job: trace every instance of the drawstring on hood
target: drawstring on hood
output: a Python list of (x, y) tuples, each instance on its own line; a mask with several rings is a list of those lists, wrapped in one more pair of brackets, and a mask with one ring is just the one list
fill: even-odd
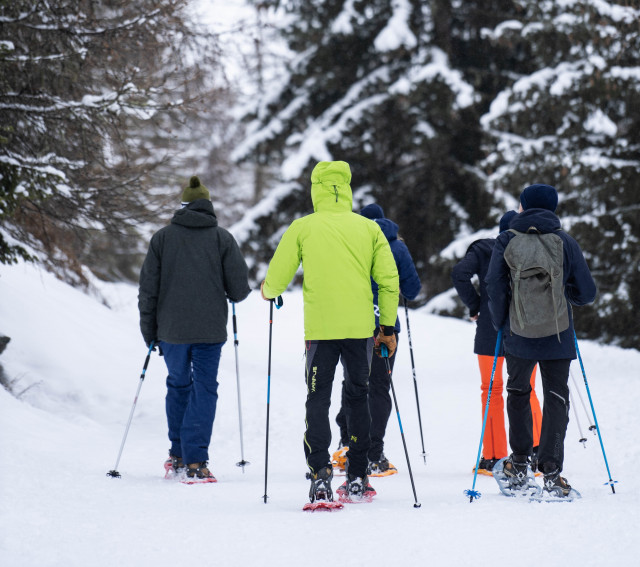
[(315, 212), (352, 212), (352, 193), (350, 185), (351, 177), (351, 173), (349, 165), (343, 161), (336, 161), (328, 162), (324, 161), (317, 164), (312, 171), (311, 178), (312, 185), (311, 190), (312, 201)]

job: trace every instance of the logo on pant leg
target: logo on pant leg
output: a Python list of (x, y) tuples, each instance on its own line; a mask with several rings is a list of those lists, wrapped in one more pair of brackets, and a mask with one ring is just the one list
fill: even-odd
[(315, 392), (316, 390), (316, 380), (317, 370), (317, 366), (316, 366), (312, 368), (313, 372), (311, 380), (311, 392)]

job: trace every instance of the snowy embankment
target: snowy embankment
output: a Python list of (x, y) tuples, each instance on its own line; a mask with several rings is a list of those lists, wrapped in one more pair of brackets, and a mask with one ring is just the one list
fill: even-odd
[[(168, 446), (164, 413), (164, 362), (153, 353), (119, 467), (121, 480), (105, 476), (114, 466), (147, 351), (138, 332), (135, 286), (100, 285), (112, 309), (29, 266), (0, 267), (0, 333), (12, 338), (0, 361), (19, 399), (0, 388), (0, 554), (6, 567), (149, 565), (157, 567), (188, 563), (230, 566), (346, 564), (355, 566), (372, 564), (460, 566), (505, 560), (550, 565), (632, 565), (637, 561), (640, 495), (634, 472), (640, 471), (640, 450), (635, 438), (640, 429), (640, 353), (583, 341), (581, 349), (617, 493), (602, 485), (608, 478), (597, 437), (587, 431), (588, 421), (576, 392), (588, 403), (579, 366), (572, 368), (579, 387), (574, 392), (580, 425), (589, 440), (582, 446), (573, 409), (567, 437), (565, 471), (571, 483), (582, 492), (583, 499), (570, 504), (529, 504), (502, 497), (491, 477), (479, 477), (476, 486), (483, 496), (471, 504), (462, 492), (471, 487), (481, 425), (479, 375), (472, 349), (473, 325), (459, 320), (435, 317), (419, 310), (410, 312), (427, 459), (423, 464), (406, 331), (401, 336), (394, 380), (421, 509), (415, 508), (397, 420), (393, 412), (387, 432), (386, 453), (401, 473), (371, 482), (379, 493), (372, 504), (348, 507), (339, 513), (301, 513), (308, 491), (302, 443), (305, 390), (303, 374), (302, 297), (297, 291), (285, 295), (285, 306), (274, 315), (268, 488), (269, 504), (263, 504), (268, 340), (268, 306), (255, 292), (237, 307), (243, 409), (245, 472), (234, 465), (241, 460), (233, 340), (224, 347), (220, 373), (220, 396), (210, 461), (218, 484), (188, 486), (164, 480), (162, 466)], [(338, 377), (331, 414), (337, 413)]]

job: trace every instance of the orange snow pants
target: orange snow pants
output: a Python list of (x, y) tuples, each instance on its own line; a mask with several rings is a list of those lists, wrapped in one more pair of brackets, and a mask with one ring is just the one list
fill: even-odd
[[(504, 357), (498, 357), (496, 366), (483, 441), (483, 449), (482, 456), (486, 459), (499, 459), (508, 455), (504, 413), (503, 384), (503, 376), (502, 371), (504, 363)], [(481, 380), (482, 420), (484, 415), (493, 366), (494, 357), (487, 355), (478, 355)], [(542, 415), (540, 404), (535, 391), (536, 365), (531, 376), (531, 394), (530, 399), (533, 422), (533, 446), (538, 447), (541, 429)]]

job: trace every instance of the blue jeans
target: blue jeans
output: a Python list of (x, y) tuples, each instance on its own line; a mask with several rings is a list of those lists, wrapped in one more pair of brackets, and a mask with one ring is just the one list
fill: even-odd
[(160, 341), (159, 345), (162, 351), (168, 369), (166, 405), (169, 438), (171, 442), (170, 454), (177, 457), (182, 457), (185, 463), (198, 463), (210, 460), (208, 452), (216, 410), (218, 396), (217, 392), (218, 386), (217, 375), (223, 343), (174, 344)]

